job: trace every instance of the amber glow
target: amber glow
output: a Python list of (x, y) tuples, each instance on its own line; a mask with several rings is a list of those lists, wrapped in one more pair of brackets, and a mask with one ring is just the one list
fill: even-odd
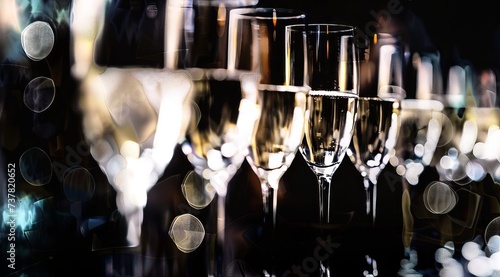
[(20, 26), (19, 26), (17, 14), (18, 14), (18, 9), (15, 0), (0, 0), (0, 30), (4, 28), (4, 26), (8, 26), (14, 30), (18, 32), (22, 31), (21, 30)]

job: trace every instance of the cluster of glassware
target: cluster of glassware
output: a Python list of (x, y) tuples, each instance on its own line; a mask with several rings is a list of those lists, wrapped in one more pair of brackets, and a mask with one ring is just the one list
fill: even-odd
[[(355, 27), (337, 24), (321, 24), (307, 21), (306, 14), (301, 11), (277, 8), (247, 7), (238, 1), (200, 1), (191, 6), (179, 5), (170, 1), (167, 8), (164, 69), (123, 69), (109, 68), (86, 77), (84, 84), (91, 91), (97, 83), (112, 84), (105, 89), (103, 102), (111, 106), (104, 118), (123, 121), (111, 136), (88, 132), (87, 136), (92, 143), (92, 152), (118, 193), (117, 204), (130, 219), (136, 237), (140, 226), (146, 193), (152, 187), (171, 158), (173, 149), (179, 144), (195, 170), (185, 178), (182, 189), (188, 203), (195, 209), (203, 209), (217, 198), (217, 243), (213, 247), (211, 275), (221, 275), (228, 261), (224, 261), (225, 230), (225, 202), (228, 184), (246, 160), (261, 182), (265, 229), (271, 237), (276, 223), (277, 193), (280, 179), (290, 166), (298, 151), (318, 180), (319, 223), (330, 223), (330, 189), (332, 177), (346, 154), (363, 177), (366, 194), (366, 213), (376, 222), (377, 178), (389, 162), (410, 185), (418, 185), (418, 176), (427, 165), (436, 165), (443, 180), (459, 182), (482, 179), (486, 173), (492, 173), (496, 180), (500, 179), (498, 138), (500, 134), (498, 108), (467, 109), (463, 118), (455, 117), (457, 110), (445, 110), (453, 100), (451, 91), (445, 106), (442, 100), (424, 96), (417, 100), (405, 99), (402, 77), (405, 50), (388, 34), (378, 34), (380, 42), (384, 38), (391, 42), (378, 46), (378, 75), (376, 93), (367, 97), (359, 95), (360, 75), (359, 45), (355, 43)], [(204, 227), (193, 215), (182, 215), (172, 222), (170, 236), (182, 252), (193, 252), (203, 241)], [(112, 95), (135, 87), (146, 92), (147, 99), (134, 94), (128, 98), (148, 100), (159, 115), (153, 127), (142, 125), (148, 114), (142, 109), (128, 109), (125, 117), (121, 108), (131, 103), (111, 103), (124, 98)], [(430, 79), (428, 56), (414, 62), (418, 68), (420, 95), (430, 89), (425, 81)], [(131, 186), (151, 174), (157, 176), (141, 188)], [(330, 276), (327, 263), (321, 265), (321, 276)], [(431, 202), (430, 208), (444, 213), (453, 207), (434, 207)], [(137, 113), (138, 122), (127, 122), (131, 112)], [(93, 118), (92, 111), (88, 111), (86, 121), (107, 121)], [(141, 136), (130, 138), (130, 127)], [(442, 151), (438, 162), (435, 154)], [(451, 134), (446, 128), (455, 129)], [(485, 152), (492, 147), (495, 151)]]
[[(213, 187), (217, 193), (218, 205), (217, 221), (218, 255), (223, 257), (225, 205), (226, 187), (245, 158), (261, 182), (264, 216), (265, 236), (272, 236), (276, 222), (277, 194), (280, 179), (294, 160), (297, 151), (301, 154), (318, 180), (319, 196), (319, 223), (330, 223), (330, 180), (347, 152), (360, 172), (375, 183), (377, 173), (370, 173), (374, 169), (380, 170), (387, 161), (386, 156), (395, 142), (401, 95), (394, 92), (394, 87), (386, 88), (383, 97), (359, 98), (359, 50), (354, 41), (355, 27), (337, 24), (317, 24), (306, 21), (306, 15), (301, 11), (276, 8), (236, 8), (229, 11), (227, 30), (227, 67), (213, 68), (213, 64), (207, 64), (187, 66), (194, 82), (192, 94), (195, 115), (182, 143), (184, 152), (207, 187)], [(373, 185), (367, 184), (367, 212), (375, 215), (374, 210)], [(322, 276), (330, 276), (327, 262), (323, 261), (320, 269)], [(216, 271), (226, 267), (225, 261), (219, 257), (223, 265), (218, 265)], [(275, 275), (271, 267), (264, 274)], [(218, 14), (223, 9), (218, 5)]]

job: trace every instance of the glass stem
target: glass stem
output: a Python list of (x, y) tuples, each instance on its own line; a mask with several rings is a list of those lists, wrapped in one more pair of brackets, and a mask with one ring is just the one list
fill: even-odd
[(217, 205), (216, 214), (217, 212), (216, 221), (217, 227), (216, 239), (213, 251), (214, 255), (212, 263), (212, 272), (209, 273), (209, 275), (215, 277), (222, 276), (222, 271), (225, 266), (224, 263), (224, 256), (225, 234), (225, 201), (226, 197), (221, 195), (217, 195)]
[[(371, 222), (370, 231), (373, 227), (375, 222), (376, 214), (376, 206), (377, 194), (376, 183), (370, 181), (369, 177), (364, 177), (364, 181), (363, 179), (366, 195), (366, 211), (368, 218)], [(366, 266), (368, 267), (368, 272), (366, 276), (376, 276), (372, 274), (377, 271), (377, 262), (371, 251), (366, 254), (365, 258), (366, 262)], [(370, 244), (372, 243), (370, 239)]]
[[(319, 220), (320, 224), (330, 223), (330, 205), (331, 183), (331, 176), (323, 175), (317, 175), (318, 184), (319, 192), (318, 190), (319, 196)], [(320, 261), (320, 267), (319, 269), (321, 277), (330, 277), (330, 271), (328, 261), (328, 259)]]
[(261, 186), (263, 199), (264, 221), (265, 224), (271, 224), (273, 230), (276, 223), (277, 198), (277, 194), (273, 188), (266, 182), (262, 182)]
[(320, 223), (329, 223), (330, 221), (330, 193), (331, 181), (331, 177), (322, 175), (320, 175), (316, 178), (318, 178), (319, 192), (319, 215)]
[(274, 263), (275, 239), (276, 235), (275, 233), (276, 221), (277, 199), (277, 192), (269, 183), (264, 181), (261, 185), (263, 200), (263, 209), (264, 213), (263, 228), (263, 237), (266, 245), (270, 247), (271, 252), (271, 256), (269, 260), (270, 266), (265, 268), (263, 276), (275, 277)]
[(225, 196), (218, 195), (217, 208), (217, 215), (218, 213), (217, 220), (217, 230), (218, 244), (220, 245), (224, 245), (225, 235)]
[(372, 223), (376, 222), (375, 221), (376, 215), (376, 200), (377, 194), (376, 196), (377, 191), (376, 187), (376, 183), (371, 182), (369, 178), (365, 176), (364, 181), (363, 179), (366, 195), (366, 214), (372, 219)]

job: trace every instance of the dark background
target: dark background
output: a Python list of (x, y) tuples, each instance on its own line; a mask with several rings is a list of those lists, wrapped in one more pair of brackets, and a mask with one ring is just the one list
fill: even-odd
[(400, 0), (388, 1), (366, 1), (360, 0), (335, 2), (326, 0), (320, 1), (281, 1), (265, 0), (258, 3), (262, 6), (291, 7), (305, 11), (311, 21), (347, 23), (354, 25), (366, 32), (366, 27), (369, 22), (376, 20), (374, 15), (385, 15), (395, 6), (399, 12), (396, 14), (389, 12), (391, 18), (386, 20), (395, 23), (394, 29), (407, 34), (411, 47), (416, 51), (439, 51), (444, 59), (443, 66), (464, 61), (468, 61), (477, 68), (498, 67), (500, 61), (499, 46), (499, 20), (495, 13), (494, 3), (490, 1), (467, 1), (463, 2), (451, 1)]
[[(310, 22), (344, 23), (356, 26), (365, 34), (371, 36), (375, 31), (388, 32), (402, 37), (407, 46), (410, 53), (439, 53), (444, 90), (446, 90), (446, 82), (449, 68), (454, 65), (469, 66), (477, 73), (485, 69), (491, 69), (498, 75), (500, 68), (500, 20), (496, 14), (493, 2), (489, 1), (436, 1), (416, 0), (372, 1), (357, 0), (351, 1), (319, 1), (315, 0), (307, 1), (283, 1), (266, 0), (258, 2), (260, 6), (289, 7), (305, 11)], [(415, 98), (415, 85), (410, 75), (405, 82), (408, 98)], [(377, 18), (381, 19), (379, 27), (374, 28)]]

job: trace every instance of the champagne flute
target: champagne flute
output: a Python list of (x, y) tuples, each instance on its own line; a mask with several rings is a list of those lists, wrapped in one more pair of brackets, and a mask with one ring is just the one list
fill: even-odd
[(376, 215), (376, 187), (378, 176), (389, 160), (391, 151), (395, 146), (399, 125), (400, 101), (396, 98), (364, 97), (359, 98), (357, 113), (358, 116), (351, 144), (347, 152), (349, 158), (356, 168), (362, 175), (366, 194), (366, 214), (370, 216), (374, 223)]
[[(373, 63), (374, 71), (362, 71), (366, 80), (372, 80), (372, 87), (365, 83), (358, 104), (358, 114), (356, 126), (350, 146), (347, 153), (350, 160), (363, 178), (363, 184), (365, 191), (365, 208), (368, 221), (368, 233), (372, 234), (376, 217), (377, 199), (377, 182), (380, 174), (387, 164), (391, 157), (395, 156), (395, 145), (399, 129), (399, 121), (401, 106), (400, 102), (406, 95), (403, 85), (404, 74), (403, 43), (399, 37), (388, 33), (376, 33), (370, 45), (370, 54), (368, 62)], [(377, 261), (372, 253), (365, 253), (366, 265), (364, 269), (367, 274), (375, 274), (378, 270)], [(365, 236), (366, 241), (371, 245), (373, 241), (370, 236)]]
[(299, 148), (300, 152), (312, 171), (316, 175), (319, 188), (319, 217), (320, 223), (330, 223), (330, 189), (332, 176), (342, 161), (351, 140), (355, 125), (359, 85), (359, 68), (358, 53), (353, 41), (355, 27), (337, 24), (312, 24), (306, 25), (300, 24), (287, 27), (287, 60), (289, 76), (294, 76), (288, 80), (293, 84), (308, 84), (311, 88), (307, 98), (306, 119), (304, 129), (305, 135)]
[(277, 199), (277, 193), (280, 179), (291, 164), (294, 158), (303, 136), (303, 126), (305, 118), (306, 99), (306, 95), (309, 89), (304, 86), (292, 86), (260, 85), (257, 103), (260, 108), (260, 116), (256, 124), (255, 129), (251, 143), (250, 152), (247, 158), (253, 170), (259, 178), (263, 195), (263, 202), (265, 215), (264, 219), (265, 223), (272, 223), (273, 229), (276, 223)]
[(245, 159), (250, 141), (253, 126), (257, 110), (255, 104), (259, 74), (248, 70), (227, 70), (227, 44), (229, 11), (242, 5), (255, 3), (254, 0), (243, 1), (225, 0), (204, 1), (196, 0), (191, 3), (169, 1), (167, 12), (170, 20), (167, 26), (165, 64), (170, 67), (187, 69), (193, 81), (191, 121), (181, 146), (183, 152), (192, 165), (195, 172), (203, 181), (198, 183), (201, 195), (205, 189), (208, 196), (213, 189), (217, 195), (216, 206), (216, 240), (209, 239), (209, 275), (221, 275), (228, 260), (225, 254), (225, 230), (226, 214), (225, 209), (228, 184)]
[(348, 150), (348, 157), (362, 176), (366, 195), (366, 214), (371, 218), (372, 224), (376, 219), (376, 187), (378, 176), (394, 154), (394, 149), (399, 129), (401, 105), (401, 100), (407, 95), (403, 88), (404, 78), (403, 70), (404, 66), (403, 49), (403, 43), (398, 36), (387, 33), (376, 33), (370, 45), (370, 56), (368, 61), (374, 64), (374, 70), (363, 72), (367, 80), (373, 80), (372, 84), (365, 84), (358, 103), (358, 117), (352, 141)]
[(193, 108), (200, 117), (192, 117), (191, 123), (184, 140), (181, 144), (182, 150), (194, 168), (195, 172), (205, 180), (205, 187), (209, 186), (214, 188), (217, 194), (217, 243), (215, 253), (217, 257), (210, 257), (210, 264), (217, 264), (217, 272), (222, 272), (225, 261), (215, 263), (215, 260), (220, 261), (224, 255), (225, 231), (225, 207), (228, 183), (237, 171), (247, 155), (252, 133), (252, 128), (258, 112), (255, 102), (257, 91), (258, 74), (250, 72), (230, 71), (223, 69), (208, 69), (192, 68), (188, 70), (191, 74), (193, 81)]
[[(366, 195), (366, 213), (372, 223), (368, 225), (371, 229), (376, 217), (377, 195), (377, 191), (376, 187), (379, 174), (388, 162), (395, 145), (399, 126), (400, 103), (399, 98), (360, 97), (358, 102), (357, 119), (352, 141), (347, 152), (349, 158), (362, 177)], [(372, 254), (366, 254), (365, 258), (368, 266), (370, 266), (364, 269), (375, 273), (377, 269), (377, 264)]]
[[(167, 27), (165, 39), (165, 63), (167, 67), (175, 69), (186, 69), (193, 82), (193, 96), (190, 127), (182, 143), (182, 149), (193, 166), (195, 172), (204, 179), (203, 185), (214, 188), (219, 198), (219, 225), (223, 220), (223, 200), (226, 194), (228, 183), (244, 159), (246, 153), (240, 153), (247, 150), (251, 129), (238, 126), (244, 120), (249, 119), (252, 125), (252, 110), (255, 99), (256, 89), (255, 85), (258, 80), (258, 74), (247, 70), (227, 70), (227, 47), (228, 21), (229, 11), (245, 4), (256, 4), (255, 0), (236, 1), (232, 0), (218, 0), (208, 1), (196, 0), (191, 3), (169, 2), (167, 6), (167, 13), (170, 17)], [(223, 226), (218, 229), (222, 230)]]
[(307, 86), (294, 86), (285, 84), (286, 80), (284, 43), (285, 37), (285, 25), (305, 23), (305, 13), (296, 10), (275, 8), (241, 8), (230, 11), (228, 54), (228, 68), (248, 70), (259, 72), (261, 76), (259, 83), (257, 102), (260, 110), (260, 114), (255, 126), (247, 159), (251, 167), (260, 180), (263, 199), (264, 219), (265, 224), (270, 224), (273, 231), (276, 223), (277, 193), (280, 178), (286, 171), (292, 162), (303, 135), (303, 125), (306, 95), (309, 89)]
[[(321, 224), (330, 223), (330, 192), (332, 176), (340, 164), (350, 143), (356, 118), (356, 112), (359, 89), (359, 64), (357, 50), (353, 42), (355, 28), (351, 26), (336, 24), (299, 24), (287, 27), (287, 39), (286, 43), (288, 80), (291, 84), (308, 84), (311, 88), (307, 98), (306, 116), (304, 126), (304, 137), (299, 148), (301, 154), (310, 168), (317, 178), (319, 193), (319, 220)], [(326, 260), (320, 262), (320, 276), (330, 276), (330, 269)]]
[[(189, 72), (193, 81), (193, 114), (199, 115), (192, 117), (190, 126), (182, 143), (182, 149), (194, 167), (195, 172), (211, 183), (220, 199), (224, 199), (227, 192), (227, 185), (230, 180), (244, 160), (248, 150), (252, 129), (246, 126), (253, 126), (257, 113), (255, 105), (258, 75), (250, 72), (230, 71), (223, 69), (212, 69), (190, 68)], [(224, 217), (223, 213), (218, 216)]]

